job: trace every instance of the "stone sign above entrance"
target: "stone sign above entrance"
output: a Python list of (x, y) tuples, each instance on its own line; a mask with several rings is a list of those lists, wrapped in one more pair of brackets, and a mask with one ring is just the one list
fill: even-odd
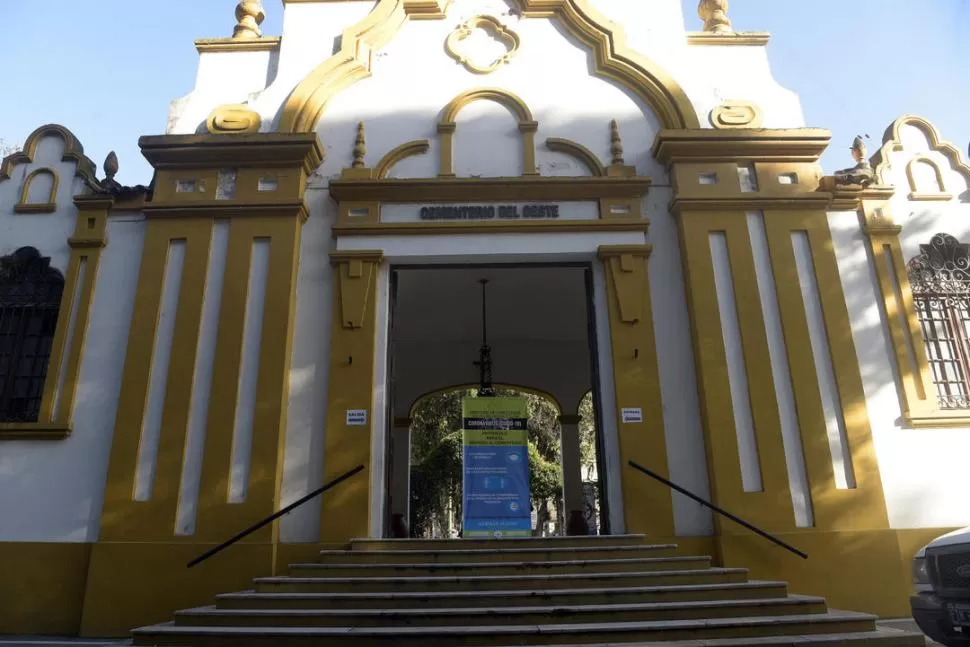
[(383, 204), (381, 210), (381, 222), (389, 223), (400, 222), (443, 222), (466, 221), (515, 220), (595, 220), (599, 218), (598, 203), (589, 202), (488, 204), (490, 203), (425, 205), (415, 204)]

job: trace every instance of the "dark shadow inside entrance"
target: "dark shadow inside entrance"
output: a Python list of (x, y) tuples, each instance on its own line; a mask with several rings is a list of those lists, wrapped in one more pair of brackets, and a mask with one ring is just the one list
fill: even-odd
[[(480, 376), (477, 363), (484, 341), (491, 348), (493, 383), (528, 398), (532, 484), (533, 530), (534, 535), (609, 533), (604, 447), (598, 413), (599, 392), (591, 267), (587, 264), (552, 265), (450, 266), (402, 266), (392, 267), (388, 370), (389, 433), (386, 466), (386, 536), (453, 537), (461, 533), (461, 397), (476, 394)], [(483, 340), (482, 279), (487, 279), (487, 341)]]

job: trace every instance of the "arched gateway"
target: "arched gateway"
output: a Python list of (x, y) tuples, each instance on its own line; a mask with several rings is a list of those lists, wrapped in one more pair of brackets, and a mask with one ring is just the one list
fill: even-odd
[[(967, 162), (924, 119), (906, 116), (891, 127), (871, 164), (861, 138), (854, 145), (857, 166), (826, 177), (818, 163), (831, 135), (805, 126), (797, 97), (770, 78), (763, 33), (733, 32), (724, 1), (701, 1), (707, 32), (687, 32), (680, 0), (284, 0), (283, 37), (262, 36), (260, 2), (239, 2), (234, 38), (200, 40), (198, 86), (172, 105), (167, 134), (142, 137), (139, 146), (156, 171), (150, 188), (117, 184), (117, 157), (108, 157), (103, 181), (67, 128), (42, 126), (0, 168), (1, 257), (30, 248), (64, 283), (44, 334), (0, 329), (1, 355), (32, 360), (0, 363), (2, 393), (37, 405), (0, 423), (0, 559), (15, 580), (37, 583), (26, 593), (1, 580), (0, 632), (118, 635), (257, 580), (257, 591), (221, 597), (219, 609), (186, 611), (175, 625), (138, 633), (144, 644), (206, 644), (193, 622), (223, 627), (264, 601), (299, 600), (305, 614), (285, 607), (278, 624), (325, 623), (345, 603), (324, 574), (397, 578), (401, 569), (439, 576), (450, 560), (512, 578), (503, 612), (469, 611), (499, 579), (480, 578), (421, 599), (418, 606), (455, 605), (471, 618), (508, 625), (509, 644), (547, 644), (561, 634), (521, 629), (547, 625), (530, 592), (562, 587), (596, 567), (637, 586), (633, 602), (719, 602), (718, 620), (678, 628), (677, 639), (852, 632), (877, 640), (872, 617), (829, 613), (820, 598), (787, 598), (779, 579), (839, 606), (895, 617), (907, 614), (910, 558), (926, 540), (966, 523), (967, 473), (954, 457), (968, 455), (965, 299), (914, 293), (931, 231), (955, 250), (969, 240)], [(594, 474), (601, 538), (566, 537), (546, 543), (395, 544), (408, 515), (411, 408), (425, 394), (468, 385), (516, 385), (546, 394), (559, 406), (564, 514), (585, 511)], [(487, 644), (490, 628), (424, 629), (455, 623), (455, 615), (431, 613), (394, 639), (409, 644)], [(626, 608), (613, 628), (588, 629), (593, 642), (666, 639), (654, 610)], [(521, 431), (525, 413), (462, 414), (463, 430)], [(314, 644), (376, 644), (390, 634), (326, 631), (315, 625)], [(188, 570), (186, 563), (282, 509), (287, 513)], [(596, 455), (580, 461), (579, 404), (586, 395)], [(282, 631), (231, 634), (241, 643), (289, 639)], [(537, 550), (563, 570), (557, 580), (529, 561)], [(489, 466), (489, 483), (501, 492), (508, 466)], [(593, 612), (567, 591), (577, 620)], [(390, 620), (358, 614), (359, 627)], [(384, 590), (354, 579), (353, 592)], [(709, 617), (677, 606), (676, 618)], [(300, 498), (336, 480), (321, 497)]]

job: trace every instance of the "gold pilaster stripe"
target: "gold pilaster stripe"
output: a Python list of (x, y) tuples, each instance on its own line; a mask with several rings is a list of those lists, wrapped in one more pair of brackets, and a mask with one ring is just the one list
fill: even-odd
[[(102, 520), (102, 538), (109, 541), (171, 541), (183, 543), (221, 541), (275, 509), (281, 475), (283, 434), (301, 222), (306, 212), (303, 202), (307, 174), (318, 166), (323, 155), (316, 135), (245, 134), (143, 137), (139, 143), (157, 171), (153, 202), (145, 207), (148, 218), (116, 424), (109, 463)], [(192, 384), (194, 374), (213, 229), (216, 218), (229, 218), (229, 229), (205, 432), (195, 536), (175, 536), (175, 525), (192, 393), (209, 385)], [(254, 239), (268, 239), (267, 286), (262, 320), (249, 323), (261, 329), (250, 463), (244, 502), (229, 504), (228, 495), (244, 325), (248, 298), (250, 259)], [(170, 241), (184, 240), (185, 258), (177, 305), (151, 497), (146, 501), (133, 501), (138, 454)], [(218, 174), (228, 165), (237, 172), (233, 190), (221, 195), (216, 191)], [(275, 191), (261, 191), (260, 179), (269, 176), (276, 180)], [(269, 528), (250, 537), (251, 542), (270, 541), (272, 532)], [(179, 192), (179, 182), (193, 183), (195, 192)]]
[[(618, 432), (621, 466), (620, 485), (622, 489), (626, 530), (632, 533), (646, 532), (653, 536), (674, 536), (672, 493), (667, 487), (633, 470), (627, 463), (633, 459), (664, 477), (669, 477), (660, 381), (648, 277), (648, 262), (651, 246), (636, 246), (604, 246), (599, 249), (599, 256), (605, 267)], [(625, 407), (641, 409), (642, 423), (624, 422), (622, 412)]]
[(936, 410), (936, 391), (928, 361), (924, 342), (906, 269), (906, 264), (899, 239), (899, 232), (873, 232), (869, 234), (875, 267), (885, 307), (885, 311), (901, 380), (903, 381), (904, 417), (916, 417), (931, 414)]
[[(330, 352), (329, 385), (324, 458), (324, 482), (329, 481), (360, 465), (371, 467), (371, 441), (370, 426), (373, 422), (372, 399), (374, 388), (374, 360), (376, 349), (376, 297), (379, 268), (383, 261), (383, 251), (363, 251), (331, 253), (334, 280)], [(321, 541), (345, 542), (349, 537), (364, 537), (369, 535), (370, 479), (366, 472), (346, 482), (322, 498)], [(346, 410), (368, 410), (368, 427), (347, 426)]]
[[(193, 376), (205, 284), (189, 277), (206, 276), (212, 220), (200, 218), (195, 220), (148, 221), (130, 332), (122, 385), (108, 469), (100, 537), (109, 541), (161, 540), (173, 538), (192, 381), (188, 376)], [(184, 240), (186, 247), (182, 279), (179, 294), (161, 427), (159, 436), (151, 499), (142, 503), (134, 500), (139, 447), (147, 404), (155, 342), (169, 250), (173, 240)]]
[(864, 223), (863, 229), (869, 240), (872, 261), (878, 279), (882, 309), (891, 340), (900, 382), (898, 389), (902, 414), (905, 421), (914, 427), (954, 427), (970, 425), (970, 417), (962, 410), (940, 410), (936, 399), (937, 391), (929, 363), (922, 329), (916, 309), (908, 274), (906, 261), (899, 238), (902, 228), (895, 224), (889, 203), (895, 192), (892, 187), (872, 187), (860, 192), (856, 204)]
[[(222, 300), (210, 398), (199, 500), (196, 540), (220, 541), (230, 536), (232, 528), (242, 528), (274, 512), (282, 471), (282, 446), (285, 435), (285, 414), (296, 286), (296, 277), (301, 227), (294, 213), (290, 218), (250, 218), (231, 222)], [(256, 401), (252, 425), (251, 464), (244, 502), (228, 504), (234, 421), (236, 416), (244, 327), (253, 240), (268, 239), (270, 245), (263, 319), (249, 324), (262, 326)], [(270, 540), (276, 530), (268, 527), (251, 535), (247, 541), (259, 543)]]
[[(113, 204), (112, 198), (105, 196), (84, 196), (74, 199), (78, 212), (74, 234), (67, 241), (71, 250), (52, 348), (42, 395), (40, 414), (37, 423), (0, 423), (0, 439), (60, 439), (70, 434), (77, 385), (92, 303), (95, 291), (102, 248), (107, 244), (106, 225), (107, 215)], [(84, 267), (83, 285), (79, 285), (82, 263)], [(71, 312), (75, 313), (72, 330), (71, 325)], [(56, 400), (57, 406), (56, 414), (54, 408)]]
[[(765, 223), (787, 352), (815, 519), (815, 528), (834, 531), (888, 528), (888, 517), (878, 463), (874, 450), (860, 371), (844, 295), (825, 212), (765, 212)], [(855, 489), (838, 489), (835, 482), (833, 460), (828, 440), (818, 375), (810, 346), (806, 343), (810, 338), (805, 304), (801, 293), (792, 240), (792, 232), (807, 232), (837, 388), (838, 398), (845, 424), (846, 439), (856, 484)]]
[[(681, 241), (687, 283), (696, 369), (700, 388), (701, 411), (706, 444), (710, 487), (714, 502), (730, 510), (744, 510), (747, 519), (756, 525), (773, 531), (792, 530), (795, 524), (769, 353), (753, 253), (744, 212), (728, 213), (682, 213), (680, 219)], [(749, 390), (745, 396), (750, 404), (763, 487), (762, 492), (745, 492), (742, 482), (740, 448), (738, 444), (731, 390), (709, 234), (722, 231), (726, 236), (736, 309)], [(734, 534), (742, 530), (715, 517), (720, 534)]]

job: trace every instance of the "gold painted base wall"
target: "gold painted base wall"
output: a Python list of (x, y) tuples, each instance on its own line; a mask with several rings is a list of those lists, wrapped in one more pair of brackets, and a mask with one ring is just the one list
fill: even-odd
[(92, 544), (82, 543), (34, 543), (0, 542), (0, 634), (37, 634), (73, 636), (79, 632)]
[[(133, 627), (171, 620), (174, 610), (212, 603), (215, 594), (248, 589), (254, 577), (286, 573), (289, 564), (314, 561), (320, 550), (341, 548), (342, 544), (240, 544), (190, 570), (184, 564), (213, 545), (189, 543), (100, 543), (96, 544), (0, 542), (0, 562), (4, 568), (0, 581), (0, 634), (24, 634), (124, 638)], [(831, 607), (874, 613), (886, 618), (909, 616), (910, 564), (913, 554), (923, 545), (951, 529), (933, 529), (832, 532), (805, 531), (781, 534), (781, 538), (808, 553), (811, 559), (805, 561), (752, 535), (730, 535), (718, 537), (652, 537), (656, 543), (678, 543), (682, 555), (724, 555), (714, 565), (750, 568), (751, 578), (788, 581), (790, 592), (824, 596)]]
[(892, 530), (825, 532), (809, 530), (789, 533), (777, 533), (777, 537), (808, 554), (810, 559), (804, 560), (752, 534), (719, 536), (718, 542), (723, 558), (723, 566), (749, 568), (751, 579), (765, 579), (787, 581), (791, 593), (823, 596), (831, 608), (872, 613), (884, 618), (897, 618), (910, 616), (909, 598), (911, 591), (911, 561), (918, 548), (951, 529), (916, 529), (912, 530)]
[(183, 608), (211, 604), (216, 594), (251, 588), (253, 578), (273, 574), (273, 544), (238, 544), (190, 570), (186, 568), (186, 563), (215, 545), (187, 543), (117, 543), (95, 543), (92, 548), (79, 635), (86, 637), (124, 637), (132, 628), (171, 620), (173, 612)]

